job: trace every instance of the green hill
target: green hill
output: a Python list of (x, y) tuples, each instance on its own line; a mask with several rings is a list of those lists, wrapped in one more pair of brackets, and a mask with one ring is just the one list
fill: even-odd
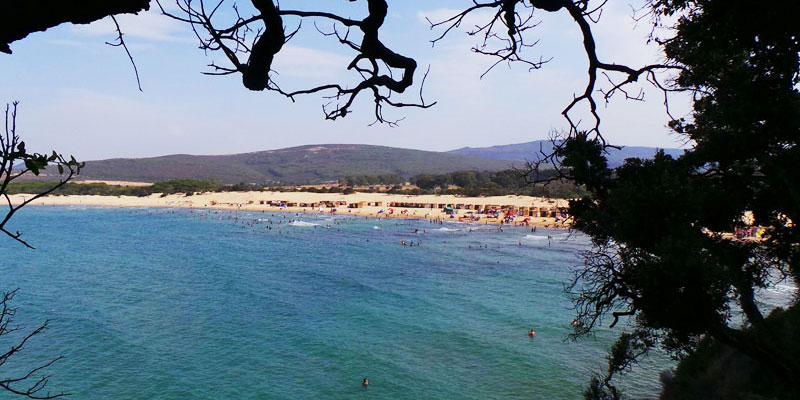
[(112, 159), (87, 162), (79, 179), (119, 180), (153, 182), (171, 179), (197, 179), (229, 184), (244, 182), (262, 184), (305, 184), (336, 180), (351, 175), (369, 175), (396, 174), (407, 177), (423, 173), (443, 173), (464, 170), (481, 170), (494, 171), (523, 166), (520, 162), (465, 155), (367, 145), (323, 144), (241, 154), (209, 156), (185, 155), (171, 155), (159, 157), (132, 159)]

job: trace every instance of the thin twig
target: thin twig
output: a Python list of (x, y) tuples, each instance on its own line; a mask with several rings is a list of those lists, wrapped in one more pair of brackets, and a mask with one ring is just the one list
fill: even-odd
[(110, 17), (115, 25), (118, 35), (116, 39), (117, 43), (105, 42), (108, 45), (115, 47), (123, 47), (133, 67), (137, 83), (138, 89), (142, 93), (142, 89), (140, 79), (137, 67), (124, 39), (123, 38), (123, 33), (114, 15), (111, 15)]

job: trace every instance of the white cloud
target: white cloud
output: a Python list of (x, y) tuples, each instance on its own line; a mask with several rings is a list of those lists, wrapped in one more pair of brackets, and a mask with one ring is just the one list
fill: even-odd
[(329, 79), (340, 77), (350, 62), (351, 58), (336, 53), (286, 44), (281, 50), (276, 57), (273, 67), (281, 76), (300, 78), (321, 79)]
[(646, 44), (647, 37), (650, 32), (650, 26), (647, 22), (638, 23), (633, 18), (631, 8), (613, 7), (609, 5), (605, 9), (598, 23), (592, 26), (598, 48), (598, 55), (603, 61), (634, 66), (639, 65), (644, 65), (657, 62), (660, 57), (660, 47), (654, 43)]
[[(152, 41), (167, 42), (193, 42), (194, 40), (184, 34), (188, 28), (179, 22), (174, 20), (155, 11), (151, 10), (137, 15), (124, 14), (116, 17), (124, 36)], [(111, 18), (105, 18), (87, 25), (74, 25), (70, 27), (71, 31), (79, 35), (115, 37), (117, 30)]]
[(82, 46), (85, 44), (82, 42), (73, 40), (63, 39), (52, 39), (50, 40), (46, 40), (46, 43), (59, 46), (64, 46), (73, 47)]

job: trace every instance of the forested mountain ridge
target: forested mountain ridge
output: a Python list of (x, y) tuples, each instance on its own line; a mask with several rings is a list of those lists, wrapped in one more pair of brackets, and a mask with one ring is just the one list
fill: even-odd
[(192, 155), (180, 154), (146, 158), (124, 158), (88, 161), (81, 173), (80, 179), (120, 180), (152, 182), (173, 179), (197, 179), (229, 184), (244, 182), (262, 184), (303, 184), (337, 180), (350, 175), (366, 175), (395, 174), (406, 177), (424, 173), (444, 173), (462, 170), (498, 171), (515, 167), (524, 167), (522, 162), (438, 152), (368, 145), (346, 144), (322, 144), (229, 155)]
[[(457, 171), (500, 171), (515, 168), (525, 168), (525, 161), (537, 159), (541, 149), (546, 152), (552, 150), (552, 143), (546, 140), (517, 144), (478, 148), (467, 147), (446, 152), (438, 152), (359, 144), (331, 144), (309, 145), (272, 150), (226, 155), (196, 155), (180, 154), (143, 158), (121, 158), (87, 161), (78, 179), (155, 182), (176, 179), (194, 179), (227, 184), (245, 183), (266, 184), (310, 184), (339, 180), (347, 176), (370, 175), (398, 175), (406, 178), (421, 174), (444, 174)], [(610, 164), (621, 164), (624, 159), (631, 157), (652, 158), (658, 149), (647, 147), (623, 147), (622, 151), (613, 149), (608, 159)], [(677, 149), (665, 149), (666, 153), (676, 156), (684, 151)]]
[[(449, 151), (447, 153), (499, 159), (519, 161), (535, 161), (542, 157), (542, 153), (549, 154), (553, 152), (553, 143), (549, 140), (538, 140), (529, 142), (516, 144), (500, 145), (488, 147), (465, 147)], [(625, 159), (630, 158), (638, 158), (649, 159), (653, 157), (659, 149), (654, 147), (628, 146), (624, 146), (620, 149), (615, 149), (609, 148), (607, 156), (609, 166), (614, 167), (622, 165)], [(674, 157), (680, 156), (685, 150), (674, 148), (663, 148), (665, 153)]]

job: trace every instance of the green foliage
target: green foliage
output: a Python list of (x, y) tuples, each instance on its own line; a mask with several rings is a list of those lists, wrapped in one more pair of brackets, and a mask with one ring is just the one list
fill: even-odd
[(213, 184), (208, 182), (203, 182), (200, 184), (211, 186), (206, 190), (195, 190), (195, 192), (209, 191), (213, 190), (220, 191), (235, 191), (239, 192), (256, 191), (261, 191), (264, 189), (263, 185), (242, 182), (234, 185), (229, 186), (225, 186)]
[(431, 190), (437, 188), (446, 187), (450, 182), (450, 176), (446, 174), (434, 175), (436, 174), (422, 174), (411, 177), (410, 181), (414, 184), (422, 189), (426, 189)]
[(583, 394), (584, 400), (618, 400), (622, 399), (622, 395), (613, 387), (608, 387), (606, 382), (599, 377), (596, 376), (591, 378), (590, 382)]
[(450, 179), (449, 179), (452, 184), (462, 188), (468, 188), (477, 186), (478, 182), (477, 180), (476, 173), (472, 171), (458, 171), (450, 174)]
[[(570, 182), (556, 180), (546, 184), (542, 183), (534, 184), (530, 183), (531, 179), (528, 172), (520, 170), (510, 169), (495, 172), (485, 171), (460, 171), (444, 174), (422, 174), (411, 177), (410, 181), (425, 192), (447, 194), (471, 196), (491, 196), (515, 194), (545, 197), (572, 198), (582, 197), (586, 193), (582, 188)], [(555, 171), (549, 170), (540, 173), (539, 179), (555, 177)], [(459, 187), (454, 189), (447, 188), (451, 185)]]
[[(110, 185), (103, 183), (94, 183), (82, 184), (71, 182), (64, 185), (51, 194), (56, 195), (91, 195), (114, 196), (136, 196), (143, 197), (158, 193), (163, 195), (178, 194), (190, 194), (217, 191), (231, 191), (254, 190), (251, 185), (241, 185), (225, 186), (204, 181), (194, 180), (168, 180), (170, 181), (158, 182), (149, 186), (124, 186)], [(42, 193), (52, 187), (55, 182), (39, 181), (27, 181), (25, 182), (14, 182), (8, 186), (8, 194), (15, 194), (24, 193), (31, 194)]]
[(183, 180), (170, 180), (156, 183), (151, 186), (145, 187), (150, 193), (162, 193), (166, 194), (185, 193), (207, 192), (216, 190), (219, 186), (212, 183), (198, 180), (185, 179)]
[[(660, 1), (651, 3), (656, 17), (681, 13), (675, 37), (663, 46), (669, 63), (682, 66), (674, 88), (696, 92), (691, 120), (672, 120), (672, 129), (697, 146), (677, 159), (661, 153), (652, 160), (631, 159), (612, 171), (607, 165), (601, 142), (579, 133), (566, 141), (562, 153), (563, 163), (577, 183), (585, 185), (592, 195), (571, 203), (571, 213), (575, 218), (575, 227), (590, 235), (595, 246), (573, 286), (579, 318), (589, 330), (606, 314), (630, 316), (637, 332), (645, 332), (653, 339), (645, 347), (661, 346), (677, 356), (708, 366), (745, 355), (762, 373), (797, 390), (800, 373), (800, 356), (788, 354), (781, 340), (789, 334), (765, 320), (753, 293), (774, 283), (775, 278), (790, 275), (800, 282), (800, 193), (796, 183), (800, 181), (800, 26), (794, 18), (800, 7), (796, 1), (777, 7), (761, 7), (746, 3), (705, 0), (701, 1)], [(755, 225), (766, 227), (767, 232), (762, 241), (735, 241), (721, 235), (746, 226), (742, 218), (748, 210), (753, 212)], [(733, 317), (735, 309), (741, 309), (748, 328), (742, 328)], [(737, 355), (708, 349), (725, 344)], [(760, 396), (771, 391), (758, 385), (752, 391)], [(727, 380), (712, 378), (711, 385), (723, 385)], [(722, 393), (721, 387), (711, 387), (709, 393)], [(695, 395), (675, 398), (710, 398)], [(797, 304), (787, 312), (796, 313)]]
[(341, 180), (340, 181), (340, 185), (345, 186), (360, 186), (383, 185), (387, 185), (402, 184), (406, 182), (405, 178), (397, 174), (385, 174), (381, 175), (360, 175), (348, 176)]

